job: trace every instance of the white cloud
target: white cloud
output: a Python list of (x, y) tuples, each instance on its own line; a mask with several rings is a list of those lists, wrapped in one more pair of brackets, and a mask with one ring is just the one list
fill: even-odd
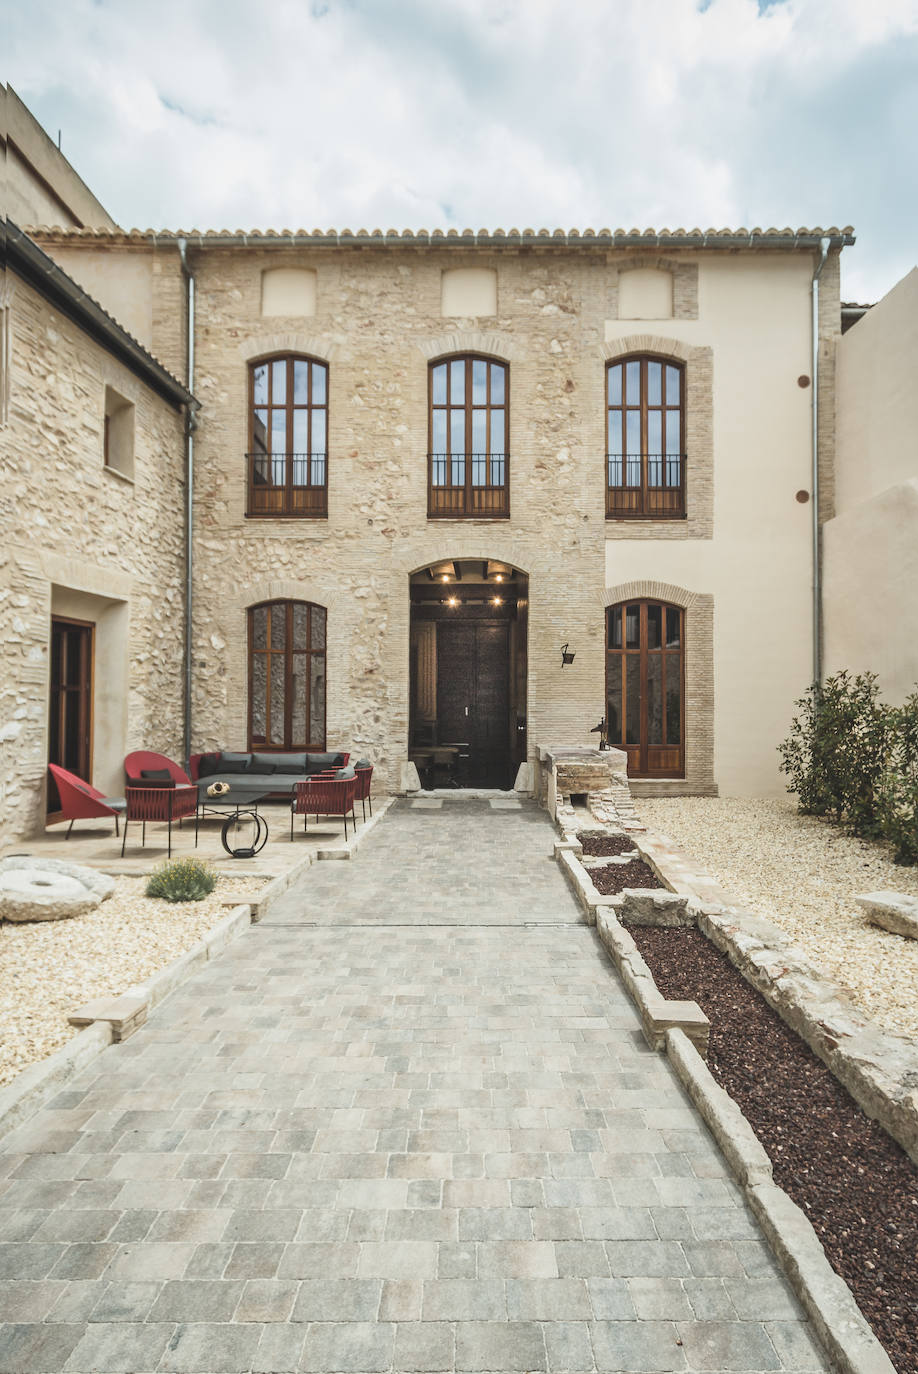
[(914, 75), (918, 46), (918, 0), (784, 0), (762, 7), (751, 0), (528, 0), (311, 0), (279, 0), (260, 8), (234, 0), (163, 0), (154, 7), (134, 0), (34, 0), (29, 8), (0, 0), (9, 56), (8, 79), (51, 131), (63, 128), (64, 151), (118, 219), (127, 224), (179, 227), (652, 226), (854, 222), (862, 243), (846, 255), (845, 295), (876, 297), (914, 262), (915, 187), (907, 168), (918, 108)]

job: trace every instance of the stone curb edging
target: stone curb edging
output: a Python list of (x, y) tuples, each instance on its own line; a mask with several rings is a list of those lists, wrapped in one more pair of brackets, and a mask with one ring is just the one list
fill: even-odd
[(619, 923), (615, 911), (607, 908), (597, 913), (597, 930), (639, 1012), (644, 1036), (651, 1048), (660, 1051), (665, 1049), (668, 1031), (679, 1029), (695, 1047), (701, 1056), (706, 1056), (711, 1023), (696, 1002), (685, 1000), (666, 1000), (659, 991), (650, 969), (640, 954), (632, 937)]
[(769, 1243), (829, 1355), (842, 1374), (895, 1374), (894, 1366), (868, 1324), (847, 1284), (831, 1267), (818, 1236), (802, 1209), (774, 1182), (771, 1161), (740, 1108), (716, 1082), (689, 1038), (678, 1028), (666, 1032), (666, 1050), (676, 1072), (725, 1157)]
[(112, 1026), (107, 1022), (98, 1021), (83, 1029), (56, 1052), (44, 1059), (27, 1067), (8, 1085), (0, 1089), (0, 1138), (11, 1132), (41, 1108), (113, 1042)]

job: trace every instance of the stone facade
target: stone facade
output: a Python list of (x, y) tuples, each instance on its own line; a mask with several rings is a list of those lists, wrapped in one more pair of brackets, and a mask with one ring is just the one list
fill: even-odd
[[(0, 637), (4, 646), (4, 672), (0, 681), (0, 843), (13, 843), (43, 827), (48, 753), (49, 645), (51, 614), (75, 617), (95, 624), (93, 783), (108, 794), (123, 794), (123, 756), (131, 749), (145, 746), (180, 755), (182, 722), (183, 569), (183, 416), (22, 280), (7, 272), (5, 285), (9, 301), (8, 414), (0, 433)], [(133, 481), (103, 465), (103, 422), (106, 385), (135, 406)]]

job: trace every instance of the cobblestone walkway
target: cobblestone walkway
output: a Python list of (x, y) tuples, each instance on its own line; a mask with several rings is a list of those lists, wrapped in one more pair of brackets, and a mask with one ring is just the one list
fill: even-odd
[(396, 807), (350, 862), (315, 865), (284, 902), (177, 992), (128, 1043), (113, 1048), (34, 1120), (4, 1141), (0, 1161), (0, 1371), (94, 1372), (379, 1371), (811, 1371), (825, 1368), (809, 1330), (711, 1142), (662, 1057), (649, 1051), (611, 966), (550, 860), (553, 830), (538, 810), (446, 801), (441, 808)]

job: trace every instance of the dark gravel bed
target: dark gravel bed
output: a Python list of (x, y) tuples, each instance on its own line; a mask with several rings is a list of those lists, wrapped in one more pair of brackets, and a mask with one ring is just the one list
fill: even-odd
[(826, 1067), (700, 931), (630, 925), (629, 930), (666, 998), (696, 1000), (712, 1023), (708, 1063), (714, 1077), (740, 1106), (772, 1160), (775, 1180), (808, 1215), (834, 1268), (845, 1279), (899, 1374), (918, 1374), (918, 1172), (903, 1150), (875, 1122), (868, 1119)]
[(599, 832), (582, 832), (577, 834), (577, 839), (581, 843), (584, 855), (591, 856), (615, 856), (633, 851), (636, 846), (632, 837), (625, 835), (616, 835)]
[(660, 888), (663, 884), (650, 867), (641, 860), (632, 860), (624, 864), (610, 864), (588, 870), (591, 878), (598, 891), (604, 895), (614, 895), (628, 888)]

